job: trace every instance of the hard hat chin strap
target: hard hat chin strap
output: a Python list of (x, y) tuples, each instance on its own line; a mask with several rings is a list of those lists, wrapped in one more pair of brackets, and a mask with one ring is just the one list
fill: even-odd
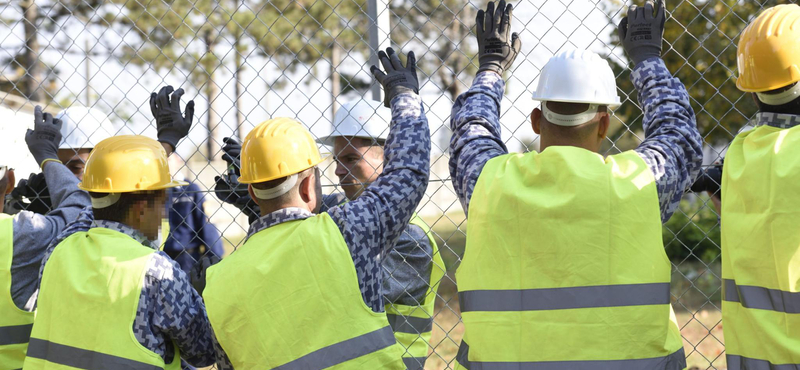
[(588, 122), (596, 116), (599, 105), (597, 104), (589, 104), (587, 111), (569, 115), (556, 113), (550, 110), (547, 106), (547, 102), (543, 101), (541, 105), (541, 109), (545, 118), (551, 123), (556, 125), (569, 127), (578, 126)]
[(756, 93), (759, 100), (765, 104), (773, 106), (777, 106), (785, 104), (790, 102), (800, 97), (800, 83), (796, 83), (791, 89), (775, 94)]
[(95, 209), (99, 209), (106, 208), (116, 203), (121, 197), (121, 193), (109, 193), (108, 195), (100, 198), (96, 198), (92, 197), (91, 199), (92, 207)]
[(294, 174), (287, 177), (285, 181), (279, 185), (275, 187), (267, 189), (258, 189), (252, 186), (253, 193), (257, 198), (266, 200), (273, 199), (285, 194), (293, 188), (297, 182), (298, 178), (298, 174)]

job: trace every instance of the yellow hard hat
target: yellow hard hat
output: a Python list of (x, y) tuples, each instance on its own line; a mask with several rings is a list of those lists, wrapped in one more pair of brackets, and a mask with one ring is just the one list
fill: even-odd
[(737, 54), (739, 75), (736, 84), (739, 89), (746, 92), (763, 92), (778, 89), (800, 81), (800, 22), (800, 6), (793, 4), (775, 6), (764, 11), (742, 32), (738, 46)]
[(297, 121), (287, 118), (275, 118), (264, 122), (255, 127), (245, 138), (241, 150), (241, 176), (238, 181), (245, 184), (265, 182), (289, 176), (313, 167), (323, 161), (316, 143), (309, 130)]
[(185, 182), (172, 180), (168, 165), (166, 152), (158, 141), (144, 136), (122, 135), (105, 139), (96, 144), (86, 163), (83, 181), (77, 186), (83, 190), (92, 192), (111, 193), (119, 193), (160, 190), (173, 187), (189, 185)]

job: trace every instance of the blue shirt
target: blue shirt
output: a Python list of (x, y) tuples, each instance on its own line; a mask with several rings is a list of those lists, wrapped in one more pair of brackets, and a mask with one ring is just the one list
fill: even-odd
[(195, 182), (188, 185), (166, 190), (168, 197), (166, 204), (168, 208), (170, 231), (168, 238), (165, 242), (164, 251), (171, 257), (188, 273), (195, 263), (204, 254), (200, 247), (204, 246), (207, 253), (211, 253), (221, 258), (224, 253), (222, 241), (218, 229), (211, 223), (203, 208), (203, 203), (205, 192)]

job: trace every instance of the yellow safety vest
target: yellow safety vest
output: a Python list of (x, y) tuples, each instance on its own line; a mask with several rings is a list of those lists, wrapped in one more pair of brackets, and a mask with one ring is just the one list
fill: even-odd
[(800, 197), (797, 191), (800, 180), (800, 127), (783, 129), (767, 126), (762, 126), (738, 135), (728, 149), (723, 170), (721, 224), (723, 294), (722, 309), (728, 369), (800, 369), (800, 230), (797, 225), (800, 218)]
[(13, 217), (5, 214), (0, 214), (0, 369), (21, 369), (24, 361), (30, 335), (34, 320), (34, 313), (18, 309), (11, 296), (11, 269), (13, 254)]
[(208, 316), (218, 341), (236, 369), (262, 369), (279, 367), (283, 369), (405, 369), (401, 358), (403, 350), (396, 342), (384, 313), (375, 313), (363, 302), (352, 257), (339, 229), (326, 212), (315, 217), (281, 223), (252, 235), (236, 252), (209, 269), (204, 295)]
[(86, 232), (78, 232), (68, 237), (55, 248), (45, 267), (41, 284), (36, 317), (24, 366), (24, 370), (45, 369), (129, 369), (133, 370), (180, 369), (180, 356), (175, 345), (176, 354), (171, 364), (167, 365), (159, 355), (141, 345), (133, 335), (133, 326), (147, 265), (154, 252), (123, 233), (103, 228), (94, 228)]
[(548, 148), (541, 153), (511, 154), (491, 159), (483, 168), (470, 202), (465, 255), (456, 274), (465, 335), (456, 359), (462, 369), (511, 369), (526, 368), (615, 370), (620, 369), (675, 370), (687, 367), (681, 337), (670, 302), (670, 263), (663, 248), (659, 207), (654, 177), (642, 158), (631, 151), (607, 157), (579, 148), (561, 146)]
[(436, 296), (439, 283), (445, 272), (445, 266), (434, 238), (428, 225), (415, 214), (411, 219), (410, 224), (419, 226), (425, 232), (432, 247), (432, 267), (430, 275), (430, 283), (424, 299), (420, 305), (411, 306), (388, 302), (385, 306), (388, 319), (398, 343), (405, 348), (403, 359), (408, 370), (423, 370), (429, 351), (429, 345), (432, 333)]

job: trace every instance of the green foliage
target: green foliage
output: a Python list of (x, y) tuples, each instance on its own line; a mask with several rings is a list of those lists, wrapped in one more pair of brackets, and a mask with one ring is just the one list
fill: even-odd
[(662, 229), (663, 238), (668, 257), (676, 264), (701, 261), (706, 264), (719, 261), (720, 253), (720, 227), (717, 215), (710, 200), (706, 197), (695, 197), (691, 200), (687, 199), (682, 200), (678, 209)]
[[(749, 96), (736, 88), (738, 36), (750, 20), (756, 17), (762, 8), (771, 7), (780, 2), (772, 0), (740, 1), (736, 0), (709, 1), (705, 0), (686, 0), (678, 2), (666, 2), (669, 17), (665, 26), (663, 58), (669, 70), (684, 83), (691, 97), (691, 104), (696, 114), (698, 127), (707, 142), (711, 144), (728, 143), (756, 111), (756, 107)], [(615, 113), (622, 123), (610, 136), (612, 140), (621, 140), (619, 147), (629, 149), (636, 141), (633, 133), (625, 129), (641, 132), (641, 110), (637, 103), (636, 94), (630, 81), (630, 73), (627, 66), (612, 65), (617, 76), (617, 83), (623, 98), (629, 98)], [(620, 49), (615, 26), (611, 36)]]

